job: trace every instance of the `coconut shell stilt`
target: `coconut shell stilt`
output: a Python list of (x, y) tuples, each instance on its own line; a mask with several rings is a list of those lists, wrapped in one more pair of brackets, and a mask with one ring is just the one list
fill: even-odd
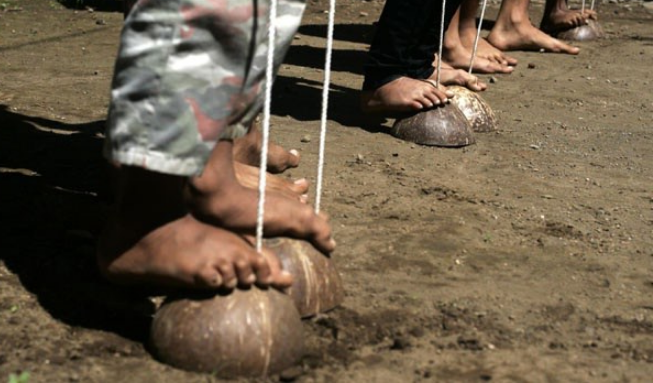
[(586, 25), (584, 25), (574, 28), (560, 32), (556, 36), (557, 38), (569, 41), (590, 41), (598, 39), (604, 36), (604, 32), (601, 26), (597, 21), (591, 19), (588, 20)]
[(153, 320), (150, 335), (150, 348), (155, 357), (165, 363), (184, 370), (213, 373), (222, 378), (251, 377), (260, 377), (280, 372), (296, 364), (304, 354), (304, 341), (301, 319), (292, 299), (287, 295), (273, 289), (261, 289), (254, 287), (247, 290), (237, 289), (226, 295), (221, 294), (204, 296), (169, 298), (160, 307)]
[(492, 132), (497, 130), (497, 120), (495, 115), (489, 105), (478, 93), (461, 86), (450, 86), (446, 88), (455, 94), (452, 101), (463, 113), (469, 121), (473, 131), (479, 133)]
[(331, 258), (320, 253), (308, 242), (286, 238), (265, 239), (265, 246), (276, 254), (280, 260), (284, 269), (293, 276), (293, 284), (285, 291), (293, 300), (300, 314), (304, 318), (328, 311), (340, 305), (344, 299), (344, 291), (341, 278)]
[(469, 122), (461, 110), (455, 104), (445, 104), (445, 106), (437, 107), (416, 113), (396, 120), (392, 128), (392, 134), (396, 137), (403, 140), (423, 145), (446, 147), (460, 147), (470, 145), (476, 142)]

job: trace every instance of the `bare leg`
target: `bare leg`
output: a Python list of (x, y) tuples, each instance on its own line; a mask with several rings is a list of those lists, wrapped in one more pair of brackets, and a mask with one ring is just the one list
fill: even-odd
[[(474, 39), (476, 35), (475, 20), (475, 13), (471, 15), (472, 19), (472, 32), (473, 34), (471, 46), (465, 46), (461, 39), (459, 32), (460, 28), (463, 24), (461, 18), (461, 7), (456, 12), (444, 36), (443, 49), (443, 60), (454, 68), (468, 70), (472, 56)], [(473, 67), (473, 71), (479, 73), (511, 73), (513, 68), (495, 59), (491, 60), (481, 54), (478, 50), (477, 55), (474, 60)], [(476, 4), (476, 0), (472, 1)]]
[(503, 51), (516, 50), (538, 50), (543, 49), (550, 52), (572, 54), (578, 54), (579, 48), (567, 44), (546, 34), (531, 24), (528, 14), (529, 0), (503, 0), (498, 17), (494, 26), (488, 37), (488, 42), (497, 48)]
[(568, 8), (566, 0), (547, 0), (540, 27), (544, 31), (552, 34), (587, 24), (588, 19), (597, 19), (596, 11), (587, 8), (583, 13), (579, 10), (571, 10)]
[[(479, 4), (477, 0), (464, 0), (460, 9), (459, 34), (462, 45), (466, 47), (470, 52), (473, 51), (474, 42), (476, 38), (477, 31), (476, 16), (478, 12)], [(518, 62), (517, 59), (505, 54), (500, 50), (490, 44), (485, 38), (481, 37), (478, 42), (477, 53), (478, 57), (483, 57), (493, 62), (499, 63), (503, 66), (516, 66)]]

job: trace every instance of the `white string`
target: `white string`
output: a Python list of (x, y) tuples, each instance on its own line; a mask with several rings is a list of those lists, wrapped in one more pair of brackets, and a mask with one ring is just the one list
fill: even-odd
[(584, 13), (585, 9), (585, 0), (582, 0), (581, 13), (582, 14)]
[(331, 65), (333, 42), (335, 11), (335, 0), (330, 0), (328, 23), (324, 82), (322, 92), (322, 102), (321, 117), (320, 132), (319, 151), (316, 188), (315, 207), (315, 212), (319, 214), (321, 199), (324, 163), (325, 155), (325, 146), (327, 126), (327, 117), (329, 93), (331, 70)]
[(266, 80), (262, 130), (262, 138), (258, 193), (259, 195), (257, 217), (256, 238), (256, 249), (259, 254), (262, 250), (263, 232), (266, 180), (267, 159), (269, 139), (271, 99), (272, 91), (276, 26), (277, 10), (277, 0), (271, 0), (270, 3), (268, 33), (268, 41), (267, 64), (265, 76)]
[(436, 87), (439, 88), (440, 82), (441, 67), (442, 57), (442, 50), (444, 31), (444, 26), (446, 7), (446, 0), (442, 0), (442, 11), (440, 27), (440, 37), (438, 55), (438, 62), (436, 71)]
[(480, 35), (484, 18), (485, 12), (486, 10), (487, 0), (483, 0), (481, 11), (479, 24), (477, 29), (477, 33), (475, 38), (474, 45), (471, 58), (470, 61), (468, 73), (472, 74), (473, 64), (476, 57), (477, 51), (478, 43), (480, 39)]
[(595, 0), (592, 0), (591, 3), (590, 9), (593, 10), (594, 10), (595, 6)]

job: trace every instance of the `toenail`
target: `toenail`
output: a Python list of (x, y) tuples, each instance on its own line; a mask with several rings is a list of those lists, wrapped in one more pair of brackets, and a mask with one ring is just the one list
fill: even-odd
[(304, 178), (300, 178), (302, 179), (298, 179), (294, 181), (294, 184), (298, 185), (297, 184), (305, 183), (306, 181), (306, 179)]
[(218, 273), (214, 279), (214, 285), (217, 286), (221, 286), (223, 282), (223, 279), (221, 275), (219, 274)]
[(291, 149), (290, 151), (289, 149), (289, 153), (294, 156), (298, 157), (299, 156), (299, 152), (295, 149)]
[(235, 278), (228, 281), (229, 282), (224, 283), (224, 286), (229, 289), (234, 289), (237, 285), (238, 282)]
[(250, 275), (246, 277), (244, 282), (247, 284), (253, 284), (256, 280), (256, 276), (254, 274), (250, 274)]

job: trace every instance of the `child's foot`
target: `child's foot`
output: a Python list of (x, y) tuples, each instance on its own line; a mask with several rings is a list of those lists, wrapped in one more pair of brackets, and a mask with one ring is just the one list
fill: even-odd
[[(443, 58), (446, 63), (457, 69), (468, 70), (470, 65), (470, 61), (472, 56), (472, 50), (468, 49), (461, 44), (457, 44), (447, 49), (443, 50)], [(511, 66), (505, 65), (495, 60), (491, 60), (481, 55), (477, 49), (477, 55), (474, 59), (472, 67), (473, 72), (486, 74), (501, 73), (506, 74), (510, 73), (514, 70)]]
[(184, 178), (156, 173), (133, 167), (121, 166), (117, 171), (117, 207), (101, 236), (98, 244), (97, 259), (101, 272), (111, 281), (123, 284), (143, 284), (159, 287), (179, 287), (197, 289), (233, 288), (237, 285), (246, 286), (256, 283), (262, 286), (271, 285), (281, 287), (290, 286), (291, 280), (288, 275), (282, 272), (278, 259), (266, 251), (260, 256), (244, 238), (223, 229), (203, 224), (185, 212), (182, 199)]
[(417, 111), (430, 108), (444, 103), (454, 95), (446, 90), (436, 88), (431, 82), (423, 80), (419, 80), (406, 77), (400, 77), (388, 83), (373, 91), (364, 91), (361, 95), (361, 108), (363, 112), (370, 113), (391, 113)]
[[(309, 187), (308, 181), (303, 178), (293, 181), (267, 173), (266, 176), (266, 190), (273, 191), (292, 199), (297, 199), (305, 203), (307, 200), (306, 192), (307, 194)], [(260, 171), (258, 167), (248, 165), (238, 162), (234, 162), (236, 177), (241, 184), (246, 187), (258, 190), (259, 178)]]
[[(445, 34), (443, 46), (443, 60), (451, 66), (458, 69), (469, 70), (470, 63), (476, 37), (476, 28), (463, 28), (461, 24), (458, 31), (452, 31), (455, 33), (449, 33)], [(480, 38), (472, 69), (475, 73), (511, 73), (514, 69), (505, 62), (485, 57), (481, 49), (481, 40)], [(467, 46), (462, 38), (471, 39), (471, 43)]]
[[(487, 88), (487, 84), (479, 80), (477, 76), (471, 74), (464, 70), (454, 68), (444, 61), (441, 66), (440, 83), (445, 86), (451, 86), (455, 85), (465, 87), (473, 91), (483, 91)], [(428, 80), (433, 81), (437, 81), (437, 69), (435, 70)], [(437, 57), (434, 61), (433, 65), (437, 68)]]
[[(515, 58), (506, 54), (488, 42), (486, 38), (481, 37), (478, 42), (477, 51), (477, 56), (485, 58), (493, 62), (506, 66), (514, 67), (518, 64), (518, 60)], [(476, 38), (476, 28), (466, 28), (460, 30), (459, 35), (463, 46), (467, 48), (470, 52), (473, 50), (474, 42)]]
[[(221, 140), (215, 147), (201, 176), (190, 178), (185, 188), (185, 202), (191, 214), (202, 221), (228, 230), (243, 234), (254, 234), (256, 230), (258, 201), (259, 197), (257, 190), (246, 187), (239, 183), (234, 172), (233, 155), (233, 143)], [(266, 236), (286, 236), (309, 241), (319, 250), (325, 253), (329, 253), (335, 249), (335, 242), (331, 237), (331, 229), (324, 214), (316, 214), (310, 206), (270, 191), (266, 196), (264, 230)]]
[(528, 22), (510, 23), (503, 23), (497, 22), (488, 36), (488, 42), (498, 49), (503, 51), (520, 50), (539, 50), (543, 49), (548, 52), (572, 54), (574, 55), (579, 53), (579, 48), (567, 44), (546, 34)]
[(127, 229), (122, 227), (115, 222), (110, 224), (100, 240), (98, 259), (100, 270), (107, 279), (118, 284), (140, 284), (159, 287), (172, 287), (194, 289), (214, 289), (225, 288), (232, 289), (238, 286), (248, 287), (255, 283), (261, 286), (289, 287), (292, 282), (292, 277), (281, 269), (280, 261), (266, 249), (262, 255), (257, 253), (253, 247), (241, 237), (225, 230), (201, 223), (188, 214), (151, 231), (133, 244), (123, 241), (132, 235), (123, 232)]
[[(518, 60), (515, 58), (506, 54), (489, 43), (485, 38), (481, 38), (478, 43), (477, 51), (479, 56), (484, 57), (491, 61), (497, 62), (501, 64), (513, 67), (518, 64)], [(464, 39), (462, 44), (465, 44)], [(474, 47), (471, 44), (470, 47)]]
[[(248, 133), (242, 137), (234, 140), (234, 160), (252, 166), (260, 166), (260, 158), (262, 141), (262, 137), (261, 133), (257, 127), (258, 123), (254, 122)], [(268, 148), (268, 154), (267, 171), (275, 174), (283, 172), (289, 168), (293, 168), (298, 166), (300, 158), (298, 151), (293, 149), (288, 151), (277, 145), (269, 143)]]

